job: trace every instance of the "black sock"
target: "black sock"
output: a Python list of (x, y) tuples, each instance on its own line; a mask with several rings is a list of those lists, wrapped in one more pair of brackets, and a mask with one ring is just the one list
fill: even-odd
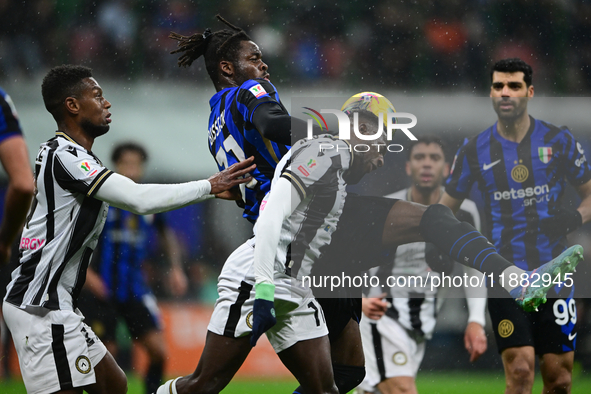
[(160, 385), (162, 384), (162, 381), (164, 366), (163, 362), (154, 362), (150, 363), (145, 379), (146, 393), (150, 394), (151, 393), (155, 393)]
[(486, 274), (493, 273), (495, 279), (507, 268), (514, 265), (498, 254), (494, 246), (479, 232), (472, 226), (465, 222), (460, 222), (446, 206), (439, 204), (435, 204), (428, 207), (422, 217), (420, 225), (420, 231), (425, 241), (433, 243), (442, 251), (461, 264), (473, 268)]

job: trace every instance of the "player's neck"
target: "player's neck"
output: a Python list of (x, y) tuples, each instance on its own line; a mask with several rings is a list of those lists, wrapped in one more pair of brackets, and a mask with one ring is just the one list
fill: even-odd
[(414, 202), (424, 205), (431, 205), (436, 203), (440, 200), (442, 193), (441, 186), (434, 189), (426, 189), (422, 190), (414, 186), (410, 187), (410, 194), (408, 200)]
[(523, 111), (525, 112), (518, 118), (514, 120), (506, 121), (498, 118), (497, 127), (497, 132), (504, 138), (510, 141), (517, 142), (517, 143), (521, 142), (527, 133), (530, 127), (531, 121), (527, 111)]
[(65, 133), (77, 143), (83, 147), (90, 152), (92, 148), (94, 142), (94, 138), (90, 136), (79, 127), (71, 127), (64, 122), (58, 123), (59, 130)]

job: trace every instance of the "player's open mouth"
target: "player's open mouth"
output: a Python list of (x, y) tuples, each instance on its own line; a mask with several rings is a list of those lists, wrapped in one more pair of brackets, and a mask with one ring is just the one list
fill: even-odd
[(268, 81), (270, 81), (270, 74), (266, 74), (263, 76), (263, 80), (264, 79)]

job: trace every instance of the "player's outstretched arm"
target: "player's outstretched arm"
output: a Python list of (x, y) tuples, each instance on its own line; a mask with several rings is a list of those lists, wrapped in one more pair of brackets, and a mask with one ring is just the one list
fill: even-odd
[(0, 265), (6, 263), (10, 256), (11, 244), (23, 225), (34, 191), (34, 180), (32, 171), (29, 162), (26, 144), (22, 137), (19, 135), (8, 138), (0, 144), (0, 158), (9, 178), (8, 188), (6, 193), (4, 210), (2, 222), (0, 226)]
[[(487, 297), (487, 290), (485, 286), (477, 286), (465, 285), (464, 289), (468, 310), (468, 323), (465, 331), (464, 340), (464, 344), (466, 349), (470, 355), (470, 362), (476, 361), (487, 349), (487, 340), (484, 328), (486, 320), (485, 318)], [(484, 274), (468, 267), (464, 267), (464, 271), (469, 277), (474, 276), (481, 278)], [(478, 283), (485, 283), (479, 280)], [(471, 280), (467, 283), (473, 283)]]
[(455, 198), (444, 192), (439, 202), (438, 203), (446, 206), (451, 209), (454, 214), (458, 211), (463, 201), (463, 200)]
[(273, 190), (265, 204), (261, 205), (260, 214), (256, 226), (256, 242), (254, 258), (255, 284), (255, 300), (253, 308), (253, 321), (251, 345), (255, 346), (259, 337), (276, 323), (274, 307), (274, 291), (275, 257), (280, 238), (283, 221), (287, 219), (301, 200), (297, 191), (287, 179), (279, 178), (277, 182), (273, 184)]
[(178, 184), (137, 184), (130, 179), (119, 174), (114, 173), (105, 181), (95, 195), (97, 199), (107, 202), (111, 205), (141, 215), (163, 212), (179, 208), (205, 200), (241, 184), (251, 181), (252, 177), (242, 178), (246, 174), (254, 170), (256, 166), (251, 163), (255, 159), (251, 157), (243, 162), (237, 163), (206, 180), (195, 181)]

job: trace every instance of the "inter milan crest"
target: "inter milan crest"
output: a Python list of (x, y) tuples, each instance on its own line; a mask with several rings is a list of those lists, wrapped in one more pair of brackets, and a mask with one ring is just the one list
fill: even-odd
[(552, 148), (550, 147), (539, 147), (538, 150), (540, 161), (545, 164), (549, 163), (549, 162), (552, 158)]
[(516, 182), (522, 183), (527, 179), (529, 175), (529, 171), (527, 167), (522, 164), (518, 165), (512, 169), (511, 173), (512, 179)]
[(512, 322), (508, 319), (504, 319), (499, 323), (498, 327), (498, 331), (499, 335), (503, 338), (507, 338), (508, 337), (512, 334), (514, 330), (514, 326)]

